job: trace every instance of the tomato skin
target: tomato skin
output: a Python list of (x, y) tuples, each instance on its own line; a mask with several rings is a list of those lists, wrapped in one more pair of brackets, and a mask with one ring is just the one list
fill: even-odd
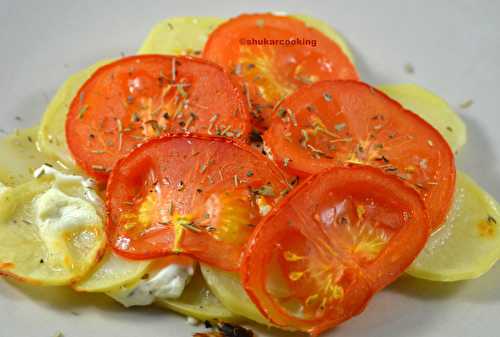
[[(128, 258), (141, 260), (162, 257), (174, 253), (181, 253), (228, 271), (238, 271), (242, 251), (254, 227), (261, 217), (257, 211), (249, 212), (246, 207), (254, 198), (262, 198), (258, 192), (263, 186), (274, 191), (267, 199), (271, 207), (289, 190), (288, 177), (272, 162), (249, 146), (226, 138), (201, 135), (171, 134), (145, 142), (116, 163), (108, 182), (106, 194), (108, 215), (106, 227), (110, 244), (117, 254)], [(222, 203), (220, 208), (212, 202), (215, 195)]]
[[(300, 20), (292, 17), (267, 13), (268, 14), (245, 14), (231, 19), (217, 27), (215, 31), (211, 33), (204, 49), (203, 56), (225, 67), (247, 96), (252, 114), (254, 126), (261, 131), (269, 127), (271, 120), (273, 107), (282, 99), (304, 84), (311, 83), (321, 80), (347, 79), (358, 80), (359, 76), (350, 60), (336, 43), (319, 31), (307, 25)], [(300, 40), (314, 41), (314, 45), (295, 45), (291, 46), (251, 44), (252, 41), (265, 40)]]
[[(247, 292), (262, 313), (276, 325), (300, 330), (316, 335), (345, 321), (363, 311), (373, 294), (391, 283), (408, 267), (424, 246), (430, 234), (430, 223), (423, 203), (417, 193), (395, 177), (385, 174), (378, 168), (360, 166), (331, 168), (308, 178), (265, 217), (254, 232), (244, 255), (241, 272), (242, 281)], [(345, 301), (335, 305), (321, 317), (298, 317), (289, 313), (277, 296), (271, 293), (269, 284), (274, 268), (278, 268), (292, 279), (291, 283), (300, 282), (295, 286), (291, 286), (291, 294), (285, 296), (304, 299), (306, 295), (321, 294), (328, 299), (329, 290), (324, 293), (322, 288), (329, 279), (329, 273), (323, 273), (314, 281), (314, 275), (320, 270), (321, 260), (331, 267), (332, 274), (339, 270), (344, 271), (337, 275), (348, 275), (352, 282), (344, 286), (341, 299)], [(351, 196), (357, 202), (365, 202), (363, 221), (371, 222), (374, 227), (365, 227), (359, 223), (353, 227), (354, 222), (336, 222), (346, 209)], [(369, 247), (372, 242), (376, 252), (370, 260), (362, 259), (363, 251), (354, 248)], [(371, 234), (379, 230), (382, 246), (378, 245)], [(278, 265), (267, 268), (276, 257), (285, 256)], [(355, 247), (346, 239), (350, 236), (367, 240), (355, 241)], [(384, 219), (388, 219), (386, 223), (378, 223)]]
[(73, 100), (69, 109), (65, 126), (68, 146), (76, 162), (91, 176), (100, 182), (105, 182), (115, 162), (141, 143), (164, 134), (181, 132), (220, 135), (236, 138), (246, 142), (251, 129), (250, 117), (244, 96), (221, 67), (208, 61), (193, 57), (158, 55), (140, 55), (126, 57), (99, 68), (83, 85)]
[[(331, 167), (358, 164), (372, 165), (384, 169), (386, 173), (394, 175), (407, 182), (423, 196), (430, 215), (432, 224), (435, 229), (443, 223), (452, 201), (456, 172), (454, 156), (448, 144), (439, 132), (421, 118), (384, 94), (364, 83), (355, 81), (322, 81), (302, 88), (288, 97), (276, 108), (272, 125), (263, 136), (264, 141), (276, 162), (289, 173), (305, 177)], [(295, 123), (290, 122), (289, 110), (293, 112)]]

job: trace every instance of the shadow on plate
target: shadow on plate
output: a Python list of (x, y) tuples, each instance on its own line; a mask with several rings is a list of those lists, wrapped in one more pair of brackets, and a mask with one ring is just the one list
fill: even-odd
[(12, 280), (5, 280), (9, 285), (16, 289), (31, 300), (48, 309), (56, 311), (63, 314), (78, 316), (88, 314), (106, 314), (106, 319), (113, 321), (128, 321), (137, 317), (147, 318), (148, 321), (154, 321), (158, 319), (163, 319), (167, 315), (176, 315), (172, 312), (155, 306), (150, 306), (125, 308), (104, 294), (92, 293), (79, 293), (67, 287), (38, 287), (19, 283)]
[(6, 278), (5, 280), (9, 285), (18, 290), (23, 294), (32, 300), (44, 306), (63, 311), (74, 311), (91, 307), (96, 307), (108, 311), (118, 311), (123, 310), (121, 306), (113, 301), (112, 299), (103, 294), (91, 293), (80, 293), (75, 291), (68, 287), (44, 287), (34, 286), (17, 282)]
[(408, 275), (404, 275), (384, 291), (394, 292), (414, 298), (422, 299), (430, 301), (436, 301), (445, 300), (457, 296), (467, 301), (483, 303), (484, 302), (496, 302), (500, 301), (500, 264), (496, 264), (489, 272), (476, 279), (456, 282), (440, 282), (430, 281), (414, 278)]
[(429, 300), (442, 300), (453, 296), (459, 292), (464, 286), (464, 282), (438, 282), (430, 281), (414, 278), (408, 275), (402, 275), (397, 281), (392, 284), (386, 289), (383, 291), (394, 292), (414, 298)]

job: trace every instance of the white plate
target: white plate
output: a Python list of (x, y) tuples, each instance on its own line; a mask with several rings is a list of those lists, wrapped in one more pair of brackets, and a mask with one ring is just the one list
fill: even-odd
[[(500, 198), (500, 139), (499, 83), (500, 79), (500, 1), (369, 1), (301, 2), (239, 1), (228, 1), (223, 4), (206, 1), (201, 5), (189, 0), (175, 1), (97, 1), (0, 1), (0, 128), (9, 131), (17, 127), (33, 125), (39, 120), (49, 98), (68, 75), (97, 60), (133, 53), (139, 46), (153, 24), (166, 17), (177, 15), (212, 15), (231, 16), (241, 12), (269, 10), (307, 13), (328, 21), (346, 35), (354, 49), (363, 80), (375, 84), (385, 82), (416, 82), (442, 95), (455, 107), (471, 98), (475, 102), (469, 109), (459, 109), (468, 126), (469, 140), (458, 162), (460, 167), (469, 173), (496, 198)], [(500, 265), (479, 280), (452, 284), (442, 284), (403, 278), (375, 298), (363, 315), (354, 319), (328, 335), (337, 337), (358, 336), (368, 337), (415, 336), (493, 337), (500, 335)], [(155, 309), (124, 310), (103, 296), (78, 295), (68, 290), (50, 289), (35, 289), (0, 281), (0, 336), (50, 337), (60, 330), (67, 336), (117, 336), (124, 337), (189, 336), (193, 329), (180, 316)], [(415, 74), (405, 73), (406, 63), (411, 63), (415, 69)], [(266, 332), (261, 336), (281, 336), (274, 332)]]

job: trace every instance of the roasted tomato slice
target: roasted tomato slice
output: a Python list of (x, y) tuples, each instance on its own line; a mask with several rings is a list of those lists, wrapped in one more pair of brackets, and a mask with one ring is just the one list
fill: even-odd
[(204, 49), (204, 57), (226, 68), (241, 86), (247, 97), (255, 126), (259, 129), (266, 129), (269, 125), (273, 108), (279, 101), (296, 90), (301, 85), (315, 82), (319, 80), (350, 79), (358, 80), (358, 75), (353, 65), (337, 44), (319, 31), (306, 25), (298, 19), (286, 16), (267, 14), (253, 14), (236, 17), (219, 26), (209, 37)]
[(166, 133), (182, 132), (224, 136), (232, 138), (245, 139), (250, 130), (250, 119), (246, 101), (241, 92), (219, 66), (200, 59), (185, 57), (158, 55), (143, 55), (124, 58), (99, 68), (81, 88), (71, 104), (66, 121), (66, 135), (69, 148), (78, 164), (90, 175), (104, 182), (115, 162), (139, 144), (152, 137), (156, 137)]
[(276, 161), (288, 171), (300, 175), (306, 175), (319, 172), (325, 168), (353, 163), (375, 166), (409, 183), (422, 195), (430, 215), (431, 222), (435, 229), (443, 223), (453, 197), (456, 172), (453, 153), (444, 138), (429, 124), (415, 114), (405, 109), (382, 93), (364, 83), (352, 81), (324, 81), (300, 89), (286, 99), (277, 107), (271, 128), (264, 135), (264, 141)]
[(173, 135), (149, 141), (136, 149), (117, 163), (108, 181), (107, 194), (108, 217), (107, 230), (111, 244), (118, 254), (133, 259), (150, 259), (173, 253), (186, 253), (204, 262), (226, 270), (238, 270), (241, 252), (254, 228), (264, 214), (289, 191), (290, 187), (286, 177), (274, 163), (248, 146), (220, 137)]
[(417, 193), (398, 179), (372, 167), (357, 166), (349, 168), (341, 167), (330, 169), (311, 177), (289, 194), (257, 227), (251, 238), (242, 262), (242, 279), (245, 289), (264, 315), (277, 325), (309, 332), (315, 335), (344, 321), (361, 312), (374, 292), (384, 287), (397, 278), (413, 260), (424, 246), (430, 232), (430, 225), (424, 205)]

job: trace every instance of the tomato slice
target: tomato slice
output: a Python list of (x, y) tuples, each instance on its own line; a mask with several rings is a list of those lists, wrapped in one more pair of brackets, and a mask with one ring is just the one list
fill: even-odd
[[(219, 26), (209, 37), (204, 49), (204, 57), (225, 67), (232, 75), (236, 82), (240, 84), (248, 99), (248, 103), (251, 109), (254, 125), (259, 129), (264, 129), (269, 126), (273, 108), (279, 101), (296, 90), (300, 86), (321, 80), (348, 79), (357, 80), (359, 77), (352, 63), (335, 42), (317, 30), (308, 26), (303, 22), (293, 17), (269, 14), (252, 14), (238, 16)], [(279, 45), (287, 43), (290, 45)]]
[(188, 57), (157, 55), (142, 55), (124, 58), (99, 68), (81, 88), (73, 100), (68, 113), (66, 123), (66, 131), (68, 146), (77, 163), (90, 175), (101, 181), (105, 181), (115, 162), (139, 144), (152, 137), (178, 132), (210, 134), (245, 140), (250, 130), (250, 117), (244, 96), (220, 67), (207, 61)]
[(288, 192), (290, 188), (287, 178), (275, 164), (249, 146), (219, 137), (178, 134), (151, 140), (136, 149), (117, 163), (108, 181), (107, 194), (108, 219), (107, 230), (111, 245), (118, 254), (131, 259), (150, 259), (174, 253), (184, 253), (223, 269), (233, 271), (238, 270), (242, 250), (256, 225), (264, 213), (268, 212), (272, 206)]
[(361, 312), (373, 294), (396, 279), (413, 260), (425, 245), (430, 233), (430, 225), (424, 204), (416, 192), (398, 179), (372, 167), (364, 166), (332, 168), (309, 178), (292, 192), (260, 223), (251, 238), (242, 262), (241, 275), (245, 289), (264, 315), (277, 325), (309, 332), (315, 335), (344, 321)]
[(382, 93), (364, 83), (352, 81), (324, 81), (300, 89), (282, 102), (276, 110), (272, 126), (265, 134), (263, 138), (275, 161), (288, 171), (302, 176), (319, 172), (325, 168), (353, 163), (373, 165), (406, 181), (421, 194), (430, 214), (431, 222), (436, 229), (443, 223), (452, 201), (454, 190), (456, 170), (453, 153), (444, 138), (429, 124), (415, 114), (405, 109)]

